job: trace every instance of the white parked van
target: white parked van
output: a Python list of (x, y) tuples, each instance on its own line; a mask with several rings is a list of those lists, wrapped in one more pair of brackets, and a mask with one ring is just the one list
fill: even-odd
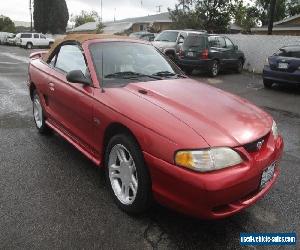
[(32, 49), (34, 47), (49, 47), (54, 43), (54, 39), (50, 39), (45, 36), (45, 35), (38, 33), (19, 33), (17, 36), (16, 43), (18, 46), (23, 47), (28, 49)]

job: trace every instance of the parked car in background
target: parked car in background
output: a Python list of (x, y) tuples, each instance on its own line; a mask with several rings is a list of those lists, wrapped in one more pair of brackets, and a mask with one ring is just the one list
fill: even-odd
[(217, 76), (221, 70), (229, 69), (233, 69), (240, 73), (242, 72), (245, 59), (244, 53), (238, 49), (238, 46), (234, 45), (232, 41), (228, 37), (224, 36), (203, 34), (193, 34), (188, 35), (184, 42), (176, 55), (176, 62), (187, 74), (191, 74), (194, 69), (200, 69), (205, 71), (209, 73), (213, 77)]
[(204, 34), (207, 32), (205, 31), (185, 30), (165, 30), (160, 33), (154, 40), (152, 44), (157, 48), (164, 53), (170, 58), (175, 61), (176, 53), (179, 49), (180, 45), (183, 43), (185, 38), (190, 34)]
[(12, 35), (13, 35), (13, 33), (5, 32), (0, 32), (0, 44), (6, 44), (7, 38)]
[(266, 88), (271, 88), (274, 83), (287, 84), (300, 84), (300, 46), (286, 46), (281, 48), (280, 48), (278, 52), (271, 56), (267, 60), (267, 65), (265, 65), (263, 72), (263, 83)]
[(37, 33), (21, 33), (17, 35), (16, 44), (21, 47), (28, 48), (26, 49), (31, 49), (34, 47), (49, 47), (54, 43), (54, 39), (47, 38), (45, 35)]
[(243, 99), (182, 75), (181, 70), (154, 47), (145, 42), (121, 37), (110, 37), (92, 34), (79, 36), (68, 36), (60, 43), (48, 51), (34, 52), (30, 57), (28, 80), (29, 91), (33, 106), (33, 116), (37, 130), (42, 134), (54, 130), (74, 146), (98, 166), (104, 168), (109, 189), (117, 205), (125, 211), (132, 214), (141, 213), (151, 206), (152, 198), (163, 204), (183, 213), (206, 219), (219, 219), (231, 216), (252, 205), (260, 199), (271, 189), (279, 175), (280, 170), (279, 163), (283, 150), (283, 140), (272, 117), (261, 109)]
[(13, 46), (17, 45), (16, 44), (16, 34), (11, 34), (11, 35), (7, 37), (6, 41), (6, 45)]
[(149, 41), (154, 41), (155, 37), (155, 34), (153, 33), (149, 33), (151, 32), (142, 31), (144, 32), (138, 32), (132, 33), (128, 36), (130, 37), (135, 38), (142, 40)]

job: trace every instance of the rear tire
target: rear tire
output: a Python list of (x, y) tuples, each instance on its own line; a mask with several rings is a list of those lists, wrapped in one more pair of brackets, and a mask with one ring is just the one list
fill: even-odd
[(33, 44), (31, 43), (27, 43), (26, 45), (26, 49), (32, 49), (33, 48)]
[(273, 82), (271, 80), (263, 79), (263, 83), (265, 88), (269, 89), (272, 88)]
[(33, 107), (33, 115), (36, 127), (37, 127), (39, 133), (42, 134), (47, 134), (51, 133), (51, 129), (46, 125), (45, 121), (45, 117), (41, 102), (38, 94), (36, 90), (34, 90), (33, 93), (32, 97)]
[(151, 184), (150, 174), (146, 165), (141, 151), (135, 139), (130, 134), (118, 134), (111, 138), (105, 150), (105, 155), (106, 179), (115, 202), (120, 209), (130, 214), (138, 214), (146, 211), (150, 206), (152, 201)]
[(220, 69), (220, 65), (218, 61), (216, 60), (214, 60), (212, 65), (211, 66), (209, 70), (209, 75), (212, 77), (216, 77), (219, 73)]

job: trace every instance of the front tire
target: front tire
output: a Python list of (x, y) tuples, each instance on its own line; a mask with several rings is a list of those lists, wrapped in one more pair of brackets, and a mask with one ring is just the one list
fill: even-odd
[(263, 79), (263, 83), (265, 88), (269, 89), (272, 88), (273, 82), (269, 80), (265, 79)]
[(237, 69), (236, 67), (236, 72), (240, 74), (241, 73), (242, 73), (244, 65), (244, 62), (241, 58), (238, 62)]
[(33, 115), (35, 123), (36, 126), (40, 134), (48, 134), (52, 131), (51, 130), (46, 124), (45, 121), (45, 117), (44, 113), (39, 96), (36, 90), (34, 90), (33, 95)]
[(151, 204), (152, 199), (150, 175), (144, 161), (142, 153), (135, 139), (128, 134), (119, 134), (111, 138), (106, 149), (105, 156), (106, 178), (115, 202), (122, 210), (130, 214), (136, 214), (141, 213), (147, 210)]
[(27, 43), (26, 45), (26, 49), (32, 49), (33, 48), (33, 44), (31, 43)]

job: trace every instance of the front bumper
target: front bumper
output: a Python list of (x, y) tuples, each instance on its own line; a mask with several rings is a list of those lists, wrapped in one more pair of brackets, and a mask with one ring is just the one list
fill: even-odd
[(279, 71), (273, 70), (267, 65), (264, 66), (263, 74), (263, 78), (277, 83), (294, 84), (300, 84), (300, 70), (297, 70), (291, 73), (292, 72)]
[(204, 219), (221, 219), (232, 215), (252, 205), (266, 194), (274, 184), (279, 175), (279, 167), (277, 166), (273, 177), (261, 191), (259, 188), (262, 174), (265, 169), (272, 164), (280, 160), (283, 150), (283, 140), (280, 136), (275, 143), (270, 135), (268, 141), (273, 140), (273, 148), (269, 142), (258, 152), (254, 153), (249, 153), (242, 147), (235, 149), (246, 159), (242, 164), (229, 168), (208, 173), (198, 173), (181, 168), (157, 158), (145, 152), (144, 153), (145, 160), (149, 167), (152, 180), (152, 188), (155, 199), (160, 203), (182, 213)]

